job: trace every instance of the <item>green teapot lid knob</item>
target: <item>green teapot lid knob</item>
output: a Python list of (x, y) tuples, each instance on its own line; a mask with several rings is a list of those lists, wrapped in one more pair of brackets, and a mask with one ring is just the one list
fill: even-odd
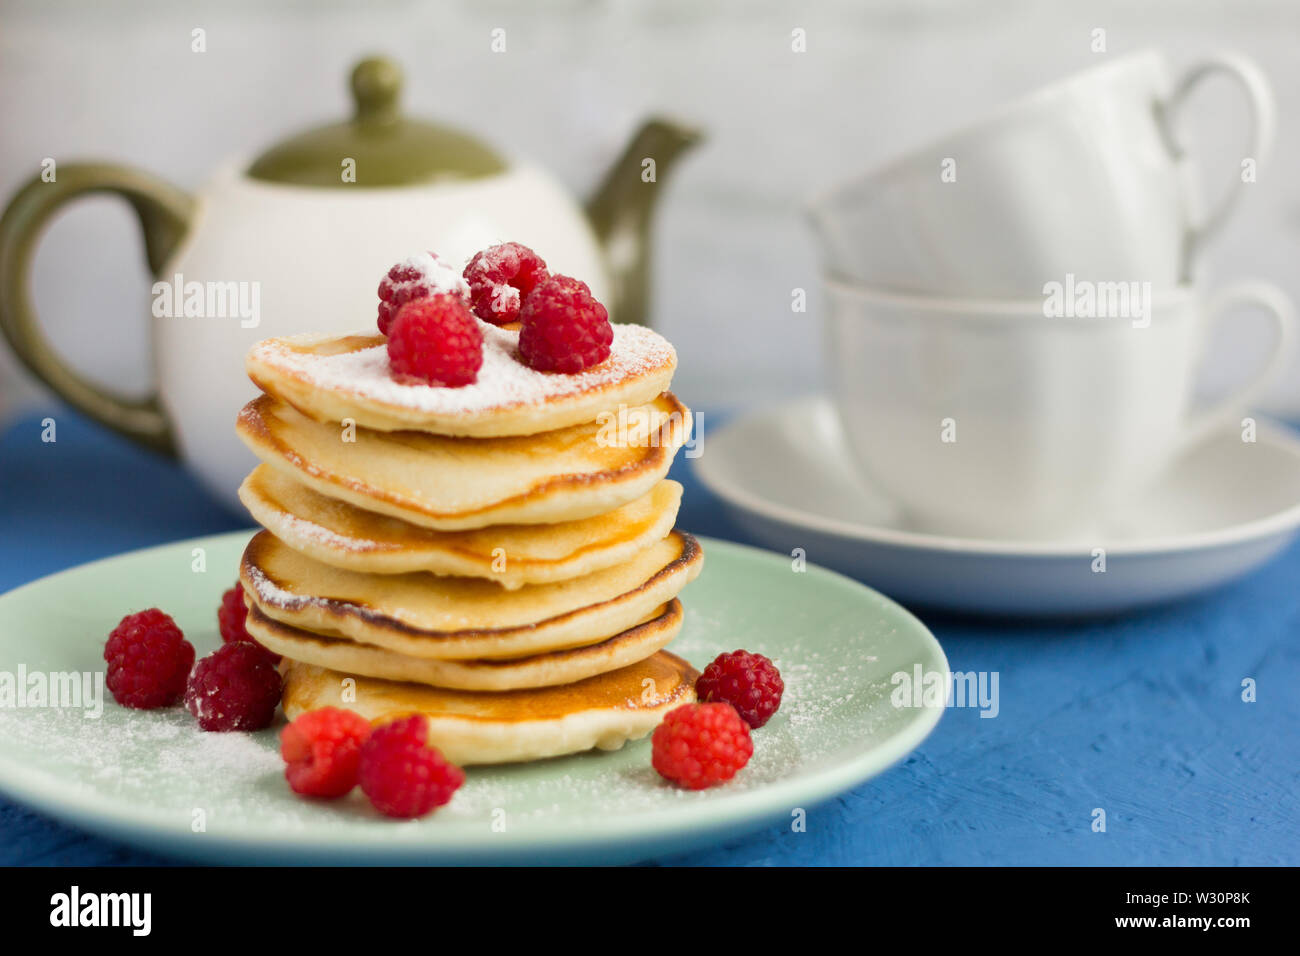
[[(350, 87), (355, 103), (355, 115), (350, 119), (303, 132), (266, 151), (249, 166), (248, 176), (262, 181), (355, 190), (475, 178), (499, 174), (507, 168), (506, 162), (488, 147), (461, 131), (402, 115), (400, 101), (404, 83), (403, 72), (394, 60), (376, 55), (360, 61), (350, 73)], [(354, 171), (352, 179), (341, 175), (345, 167)]]
[(356, 119), (364, 121), (390, 121), (397, 118), (399, 111), (399, 103), (403, 82), (403, 75), (399, 66), (391, 60), (383, 57), (371, 57), (361, 61), (352, 71), (350, 83), (356, 107)]

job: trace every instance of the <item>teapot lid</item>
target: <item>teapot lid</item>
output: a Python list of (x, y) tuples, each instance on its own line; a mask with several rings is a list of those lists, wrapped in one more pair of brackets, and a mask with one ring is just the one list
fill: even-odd
[(393, 187), (451, 179), (477, 178), (503, 172), (508, 166), (498, 154), (466, 133), (402, 115), (399, 102), (403, 81), (401, 69), (390, 59), (375, 57), (362, 60), (352, 71), (350, 84), (357, 111), (351, 120), (310, 130), (269, 149), (254, 161), (248, 169), (248, 176), (264, 181), (309, 186)]

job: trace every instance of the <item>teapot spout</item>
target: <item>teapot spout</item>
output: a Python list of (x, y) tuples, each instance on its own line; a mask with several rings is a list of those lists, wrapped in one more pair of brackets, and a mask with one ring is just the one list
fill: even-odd
[(614, 321), (647, 325), (650, 254), (650, 229), (654, 209), (660, 196), (663, 179), (681, 154), (701, 139), (699, 130), (660, 118), (653, 118), (643, 125), (611, 167), (604, 181), (588, 201), (586, 209), (593, 230), (603, 249), (612, 291), (612, 301), (607, 304)]

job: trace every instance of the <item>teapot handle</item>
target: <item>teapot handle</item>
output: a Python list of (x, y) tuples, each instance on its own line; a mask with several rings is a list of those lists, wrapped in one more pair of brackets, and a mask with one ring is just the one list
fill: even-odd
[(139, 218), (148, 264), (156, 275), (188, 230), (196, 206), (192, 197), (164, 181), (143, 172), (120, 165), (97, 163), (72, 163), (56, 166), (52, 181), (36, 175), (12, 198), (0, 219), (0, 330), (15, 354), (32, 373), (77, 410), (123, 435), (164, 454), (177, 454), (172, 429), (156, 393), (143, 399), (129, 399), (96, 385), (68, 365), (54, 351), (41, 328), (29, 292), (29, 270), (40, 236), (52, 216), (69, 202), (93, 193), (115, 193), (128, 201)]

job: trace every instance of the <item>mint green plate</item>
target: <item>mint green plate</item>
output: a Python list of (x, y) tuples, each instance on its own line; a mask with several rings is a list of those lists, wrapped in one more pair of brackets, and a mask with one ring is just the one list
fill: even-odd
[[(878, 774), (920, 744), (941, 717), (941, 706), (894, 707), (892, 675), (919, 667), (948, 679), (948, 663), (937, 641), (920, 622), (891, 600), (847, 578), (813, 566), (797, 572), (788, 557), (708, 539), (703, 575), (685, 591), (686, 623), (672, 650), (701, 667), (719, 653), (742, 647), (772, 656), (787, 682), (783, 705), (772, 720), (754, 734), (755, 756), (731, 783), (703, 792), (683, 792), (663, 782), (651, 767), (648, 739), (611, 753), (596, 752), (523, 765), (473, 769), (452, 802), (424, 821), (394, 822), (377, 816), (359, 793), (329, 804), (295, 798), (283, 780), (276, 727), (254, 734), (200, 732), (184, 708), (142, 713), (118, 707), (106, 692), (100, 715), (80, 706), (0, 705), (0, 788), (13, 799), (88, 830), (171, 855), (211, 861), (292, 863), (623, 862), (695, 850), (785, 820)], [(0, 673), (103, 672), (102, 647), (110, 628), (127, 612), (157, 605), (173, 615), (201, 656), (219, 643), (215, 612), (222, 592), (231, 585), (248, 531), (180, 542), (86, 565), (32, 583), (0, 597)], [(200, 555), (207, 571), (193, 570)]]

